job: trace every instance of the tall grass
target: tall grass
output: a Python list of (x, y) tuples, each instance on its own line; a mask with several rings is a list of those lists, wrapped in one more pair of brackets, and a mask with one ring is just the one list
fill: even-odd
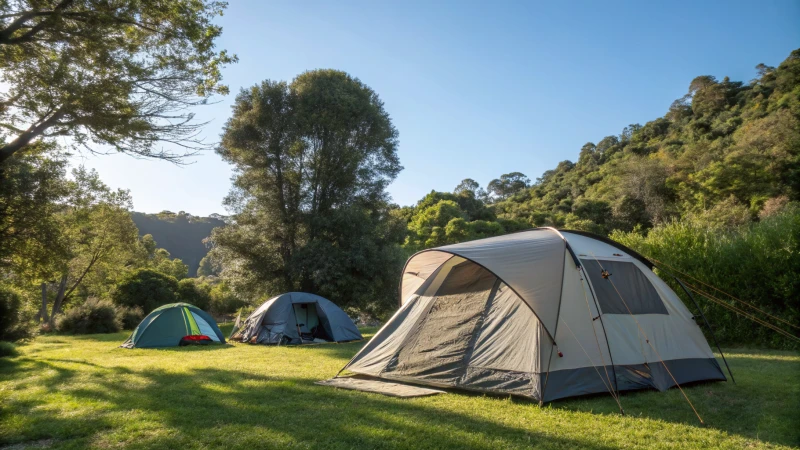
[[(649, 257), (664, 263), (750, 303), (767, 312), (791, 323), (800, 325), (800, 207), (791, 204), (778, 214), (739, 228), (720, 228), (689, 220), (677, 221), (659, 226), (644, 234), (637, 232), (613, 232), (611, 238)], [(772, 348), (795, 349), (800, 348), (796, 342), (724, 308), (699, 295), (695, 296), (713, 326), (717, 337), (725, 345), (767, 346)], [(692, 312), (695, 307), (668, 275), (661, 274), (684, 299)], [(759, 317), (779, 326), (797, 336), (797, 330), (757, 312)], [(731, 301), (730, 305), (743, 306)], [(744, 307), (749, 312), (756, 312), (751, 309)]]

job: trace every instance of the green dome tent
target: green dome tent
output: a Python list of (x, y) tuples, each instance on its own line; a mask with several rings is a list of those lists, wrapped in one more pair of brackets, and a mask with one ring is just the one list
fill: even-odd
[(159, 348), (198, 344), (225, 343), (224, 337), (215, 321), (210, 315), (193, 305), (186, 303), (175, 303), (162, 306), (152, 311), (137, 327), (129, 338), (120, 346), (126, 348)]

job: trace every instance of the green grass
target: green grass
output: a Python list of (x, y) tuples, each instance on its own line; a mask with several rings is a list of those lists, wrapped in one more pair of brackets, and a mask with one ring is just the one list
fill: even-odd
[(127, 337), (126, 333), (72, 337), (47, 335), (19, 348), (20, 356), (0, 359), (0, 448), (96, 448), (119, 447), (144, 448), (416, 448), (704, 448), (784, 448), (800, 445), (800, 353), (730, 349), (727, 354), (738, 383), (699, 384), (685, 389), (708, 425), (700, 425), (678, 390), (625, 393), (621, 399), (627, 415), (618, 415), (615, 402), (607, 395), (558, 401), (540, 408), (536, 403), (520, 399), (459, 393), (412, 399), (401, 399), (314, 385), (315, 381), (333, 376), (364, 343), (299, 347), (270, 347), (241, 345), (154, 350), (116, 348)]

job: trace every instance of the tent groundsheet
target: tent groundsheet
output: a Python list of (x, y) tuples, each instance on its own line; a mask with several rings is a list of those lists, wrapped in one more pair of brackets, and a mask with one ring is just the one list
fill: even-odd
[(394, 397), (405, 398), (418, 397), (434, 395), (446, 393), (442, 390), (411, 385), (362, 376), (354, 376), (335, 378), (316, 382), (317, 385), (329, 386), (339, 388), (380, 394)]

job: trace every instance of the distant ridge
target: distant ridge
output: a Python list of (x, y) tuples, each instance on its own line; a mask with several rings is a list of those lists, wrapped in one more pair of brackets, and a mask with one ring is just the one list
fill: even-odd
[(183, 211), (176, 213), (169, 211), (163, 211), (156, 214), (150, 214), (138, 212), (132, 212), (132, 218), (139, 230), (140, 237), (150, 233), (160, 247), (170, 252), (172, 257), (181, 259), (188, 267), (188, 277), (195, 277), (200, 261), (208, 252), (208, 249), (202, 241), (211, 234), (213, 228), (224, 226), (226, 217), (218, 214), (213, 214), (208, 217), (194, 216)]

